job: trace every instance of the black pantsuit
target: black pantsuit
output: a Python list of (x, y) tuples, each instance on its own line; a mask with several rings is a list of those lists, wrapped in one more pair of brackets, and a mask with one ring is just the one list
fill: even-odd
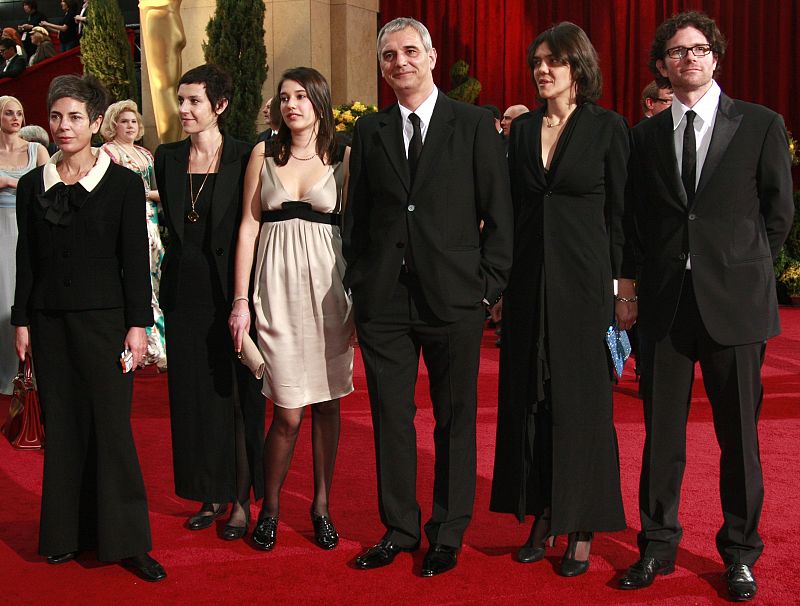
[(39, 548), (41, 555), (57, 555), (96, 547), (98, 559), (110, 561), (145, 554), (151, 545), (146, 496), (130, 425), (133, 374), (123, 374), (118, 361), (129, 329), (153, 324), (143, 183), (132, 171), (111, 163), (106, 154), (98, 153), (96, 164), (80, 184), (67, 186), (57, 181), (52, 163), (31, 171), (18, 184), (17, 213), (19, 236), (17, 251), (17, 281), (11, 324), (30, 328), (33, 360), (44, 418), (46, 437)]
[(471, 518), (475, 489), (476, 442), (475, 429), (477, 403), (475, 382), (466, 377), (477, 377), (484, 313), (481, 305), (456, 323), (445, 323), (437, 320), (428, 308), (416, 276), (403, 274), (384, 312), (357, 324), (366, 372), (371, 405), (375, 442), (381, 520), (389, 530), (389, 538), (398, 545), (409, 547), (420, 540), (420, 509), (416, 497), (416, 446), (414, 393), (421, 350), (429, 373), (430, 393), (434, 416), (435, 472), (432, 515), (425, 528), (429, 542), (459, 547), (462, 536)]
[(122, 309), (36, 312), (31, 321), (31, 336), (46, 433), (46, 440), (39, 548), (40, 554), (49, 555), (97, 548), (98, 560), (114, 561), (148, 552), (151, 548), (150, 533), (146, 495), (130, 424), (133, 373), (121, 373), (118, 357), (127, 332)]

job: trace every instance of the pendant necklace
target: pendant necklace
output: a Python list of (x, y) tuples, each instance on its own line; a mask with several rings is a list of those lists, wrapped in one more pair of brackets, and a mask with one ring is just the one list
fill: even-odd
[(219, 144), (212, 158), (196, 196), (195, 195), (193, 189), (193, 176), (191, 172), (189, 173), (190, 187), (190, 194), (191, 210), (187, 215), (187, 220), (191, 223), (196, 223), (200, 216), (196, 210), (196, 205), (200, 195), (205, 185), (211, 170), (221, 147), (222, 143)]

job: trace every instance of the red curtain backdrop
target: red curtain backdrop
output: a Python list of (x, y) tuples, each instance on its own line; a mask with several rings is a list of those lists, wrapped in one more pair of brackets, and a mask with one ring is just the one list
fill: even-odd
[[(667, 16), (686, 10), (702, 10), (714, 19), (728, 40), (728, 49), (717, 81), (729, 96), (765, 105), (781, 113), (796, 137), (800, 135), (800, 116), (797, 91), (800, 87), (800, 0), (622, 0), (608, 1), (586, 0), (380, 0), (380, 26), (398, 16), (412, 16), (427, 25), (438, 53), (438, 64), (434, 72), (436, 82), (444, 91), (452, 88), (449, 72), (454, 62), (463, 58), (470, 66), (470, 74), (481, 82), (482, 88), (478, 104), (495, 104), (502, 111), (510, 105), (520, 103), (533, 107), (536, 101), (526, 62), (527, 47), (537, 34), (556, 22), (570, 20), (585, 30), (599, 53), (604, 84), (599, 104), (623, 114), (632, 125), (641, 119), (639, 100), (641, 89), (653, 78), (647, 67), (649, 49), (655, 29)], [(391, 89), (383, 82), (380, 93), (381, 105), (386, 105), (394, 99)]]

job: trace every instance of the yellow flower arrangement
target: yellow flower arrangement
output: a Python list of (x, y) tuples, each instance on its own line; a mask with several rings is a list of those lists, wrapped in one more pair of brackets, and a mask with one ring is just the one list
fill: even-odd
[(787, 134), (789, 142), (789, 149), (791, 161), (792, 165), (796, 165), (800, 164), (800, 151), (797, 145), (797, 141), (793, 138), (792, 133), (787, 130)]
[(353, 130), (356, 121), (362, 116), (371, 113), (377, 112), (377, 105), (367, 105), (359, 101), (354, 101), (349, 104), (343, 104), (333, 108), (333, 114), (336, 132), (349, 132)]

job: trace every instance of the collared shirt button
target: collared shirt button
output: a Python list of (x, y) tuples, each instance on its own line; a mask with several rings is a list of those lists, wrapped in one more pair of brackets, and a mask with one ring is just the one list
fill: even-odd
[(413, 204), (409, 204), (407, 208), (407, 209), (409, 212), (413, 212), (415, 209), (415, 205)]

